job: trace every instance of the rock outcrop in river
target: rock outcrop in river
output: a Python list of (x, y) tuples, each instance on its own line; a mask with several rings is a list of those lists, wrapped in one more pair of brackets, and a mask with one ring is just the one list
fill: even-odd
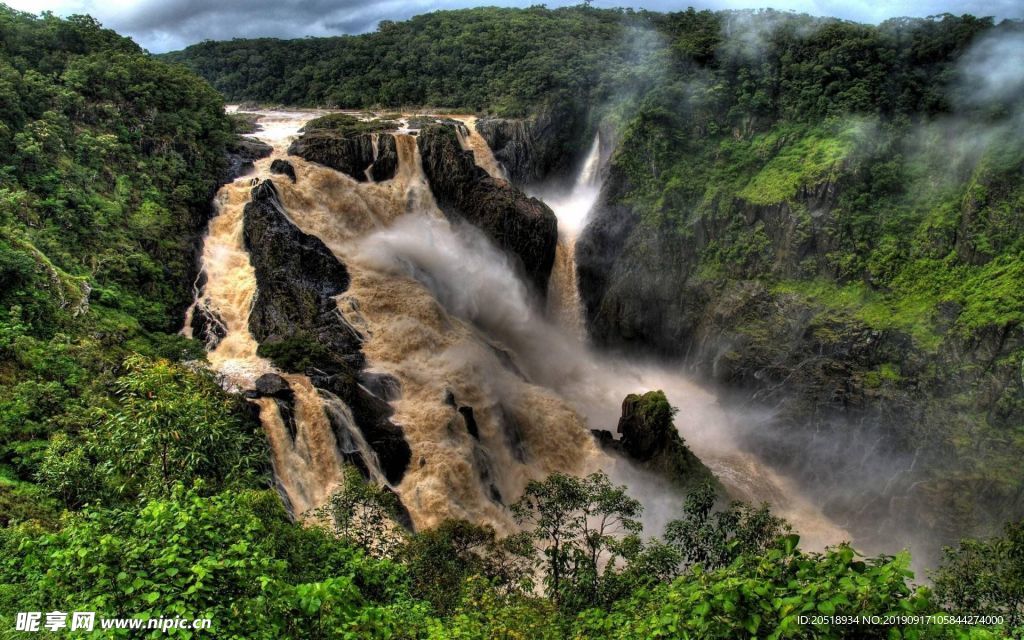
[(460, 146), (454, 126), (430, 125), (422, 128), (418, 142), (424, 170), (437, 203), (449, 218), (465, 220), (478, 227), (499, 247), (512, 256), (536, 291), (542, 294), (546, 293), (557, 245), (557, 219), (549, 207), (538, 199), (529, 197), (505, 181), (491, 177), (475, 163), (471, 151), (464, 151)]
[(270, 358), (281, 370), (308, 374), (314, 386), (336, 395), (350, 407), (356, 423), (379, 458), (382, 471), (390, 482), (398, 483), (408, 465), (411, 453), (400, 428), (389, 420), (393, 412), (387, 402), (375, 396), (358, 382), (358, 374), (366, 362), (361, 350), (362, 336), (340, 315), (335, 298), (349, 287), (349, 272), (319, 238), (302, 232), (286, 216), (272, 180), (265, 180), (252, 190), (252, 200), (245, 206), (244, 239), (255, 273), (258, 290), (249, 318), (249, 329), (260, 344), (258, 354)]

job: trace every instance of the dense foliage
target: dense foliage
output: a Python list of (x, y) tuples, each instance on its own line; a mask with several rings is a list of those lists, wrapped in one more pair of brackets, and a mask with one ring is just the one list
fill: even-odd
[(191, 74), (153, 59), (132, 43), (87, 18), (35, 17), (0, 7), (0, 329), (0, 518), (5, 523), (35, 517), (50, 521), (61, 507), (106, 500), (119, 501), (166, 493), (173, 481), (209, 478), (211, 488), (253, 482), (263, 455), (254, 425), (237, 400), (225, 395), (202, 370), (166, 361), (198, 357), (202, 347), (176, 336), (195, 275), (194, 253), (213, 191), (224, 169), (224, 148), (232, 133), (220, 96)]
[(605, 101), (639, 79), (632, 77), (638, 65), (656, 52), (658, 35), (649, 31), (647, 15), (575, 8), (550, 10), (539, 5), (525, 10), (490, 8), (434, 12), (397, 23), (384, 20), (374, 34), (297, 40), (256, 39), (201, 43), (163, 57), (183, 63), (207, 79), (230, 99), (297, 105), (360, 107), (417, 105), (468, 110), (491, 110), (503, 114), (524, 115), (538, 103)]
[[(912, 489), (929, 510), (944, 514), (935, 538), (948, 540), (963, 532), (988, 530), (1008, 514), (1021, 516), (1021, 477), (1012, 461), (1024, 452), (1024, 296), (1024, 194), (1019, 177), (1024, 164), (1024, 131), (1021, 127), (1022, 82), (1009, 60), (1024, 41), (1022, 24), (948, 15), (925, 20), (890, 20), (876, 27), (782, 15), (718, 15), (726, 26), (719, 41), (699, 37), (698, 13), (667, 14), (660, 23), (673, 36), (673, 69), (624, 116), (606, 197), (610, 204), (625, 208), (636, 220), (602, 295), (590, 307), (596, 334), (607, 341), (643, 334), (659, 352), (693, 353), (709, 343), (729, 346), (703, 354), (702, 366), (725, 383), (754, 389), (759, 399), (784, 403), (783, 419), (796, 426), (790, 436), (795, 442), (822, 428), (851, 445), (882, 436), (895, 457), (906, 455), (899, 481), (877, 489), (899, 496)], [(687, 310), (652, 324), (649, 308)], [(837, 468), (845, 464), (841, 455), (815, 463)], [(870, 436), (851, 435), (867, 423)], [(850, 510), (874, 508), (857, 501)]]

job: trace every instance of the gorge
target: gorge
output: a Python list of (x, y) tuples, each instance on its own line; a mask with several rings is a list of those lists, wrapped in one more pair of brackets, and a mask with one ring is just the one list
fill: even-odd
[[(205, 316), (218, 318), (224, 334), (211, 344), (209, 359), (229, 387), (256, 394), (282, 494), (298, 518), (322, 505), (341, 480), (343, 463), (354, 459), (372, 480), (395, 489), (416, 528), (435, 526), (447, 518), (464, 518), (509, 532), (515, 529), (506, 507), (521, 495), (525, 482), (558, 470), (584, 474), (601, 468), (645, 501), (650, 535), (658, 535), (683, 496), (673, 482), (633, 465), (628, 459), (601, 451), (588, 430), (613, 430), (625, 395), (663, 389), (680, 414), (675, 421), (682, 437), (721, 482), (728, 498), (768, 504), (791, 522), (811, 549), (838, 543), (850, 537), (802, 495), (800, 489), (741, 446), (737, 422), (755, 419), (720, 406), (714, 396), (669, 367), (596, 354), (587, 345), (575, 279), (574, 244), (601, 187), (600, 141), (595, 137), (570, 188), (544, 198), (558, 218), (558, 244), (546, 293), (532, 290), (508, 255), (467, 221), (447, 218), (437, 207), (417, 145), (431, 131), (410, 131), (403, 120), (393, 133), (373, 133), (373, 150), (383, 147), (380, 138), (393, 137), (399, 155), (394, 178), (364, 181), (286, 153), (304, 125), (324, 112), (258, 111), (260, 131), (251, 135), (271, 145), (274, 152), (256, 162), (253, 172), (222, 188), (204, 248), (198, 304)], [(254, 202), (267, 200), (284, 224), (323, 243), (347, 273), (345, 286), (329, 299), (341, 320), (327, 330), (359, 336), (347, 351), (365, 354), (366, 363), (345, 373), (356, 376), (359, 392), (391, 406), (383, 411), (411, 449), (397, 460), (320, 375), (283, 369), (259, 354), (251, 317), (254, 301), (275, 295), (253, 270), (247, 219), (255, 214)], [(504, 188), (510, 189), (485, 140), (466, 122), (437, 119), (453, 131), (473, 162)], [(264, 268), (268, 278), (302, 279), (304, 271), (323, 272), (306, 258), (289, 263), (280, 259)], [(289, 392), (260, 393), (260, 380), (280, 374)], [(298, 239), (276, 236), (255, 241), (275, 243), (277, 253), (302, 252), (298, 246), (278, 246)], [(271, 166), (286, 159), (294, 171), (294, 182), (272, 172)], [(384, 473), (380, 458), (397, 471)]]

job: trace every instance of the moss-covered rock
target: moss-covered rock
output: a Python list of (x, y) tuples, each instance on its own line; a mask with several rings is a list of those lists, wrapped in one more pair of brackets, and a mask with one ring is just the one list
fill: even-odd
[(623, 400), (622, 413), (616, 430), (622, 437), (616, 441), (607, 431), (596, 434), (603, 448), (622, 454), (649, 470), (662, 475), (680, 487), (692, 487), (708, 482), (718, 484), (712, 473), (687, 446), (674, 425), (675, 410), (669, 403), (663, 391), (658, 390), (640, 394), (630, 394)]

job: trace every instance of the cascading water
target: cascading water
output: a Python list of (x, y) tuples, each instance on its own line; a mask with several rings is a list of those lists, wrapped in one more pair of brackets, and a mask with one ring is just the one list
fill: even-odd
[(462, 149), (473, 151), (476, 163), (492, 177), (504, 180), (508, 179), (506, 172), (501, 163), (496, 160), (492, 151), (486, 141), (476, 130), (476, 118), (472, 116), (452, 116), (464, 126), (455, 128)]
[[(352, 282), (337, 299), (339, 311), (365, 338), (362, 349), (371, 370), (389, 373), (400, 382), (400, 390), (389, 399), (412, 453), (411, 464), (396, 489), (416, 528), (428, 527), (453, 517), (494, 525), (500, 532), (514, 529), (506, 506), (520, 496), (527, 481), (558, 471), (581, 474), (603, 468), (645, 501), (648, 533), (656, 534), (677, 508), (681, 499), (665, 482), (599, 450), (588, 428), (613, 429), (625, 394), (662, 388), (680, 410), (679, 431), (737, 498), (769, 501), (817, 546), (846, 538), (784, 481), (734, 446), (733, 420), (710, 395), (672, 371), (599, 357), (586, 348), (575, 284), (572, 245), (599, 193), (600, 145), (596, 138), (571, 193), (546, 198), (559, 217), (561, 258), (552, 277), (552, 296), (560, 296), (561, 316), (539, 313), (506, 257), (472, 226), (450, 224), (438, 209), (424, 177), (415, 137), (397, 132), (398, 168), (393, 180), (360, 183), (342, 173), (290, 156), (298, 181), (276, 180), (280, 201), (290, 220), (306, 233), (317, 236), (347, 267)], [(341, 399), (314, 388), (305, 375), (284, 375), (295, 394), (294, 438), (274, 398), (257, 399), (270, 444), (277, 479), (297, 515), (323, 504), (342, 480), (343, 457), (358, 453), (375, 481), (385, 482), (375, 455)], [(227, 333), (208, 357), (229, 387), (251, 389), (257, 377), (274, 369), (255, 353), (257, 345), (248, 328), (248, 315), (257, 289), (242, 239), (242, 218), (251, 176), (225, 186), (217, 195), (219, 214), (212, 220), (202, 254), (207, 282), (197, 301), (222, 319)], [(265, 112), (259, 137), (273, 144), (274, 154), (256, 163), (255, 177), (267, 178), (271, 161), (281, 156), (311, 112)], [(459, 135), (484, 169), (494, 177), (501, 168), (471, 125)]]
[(586, 332), (577, 282), (575, 259), (575, 243), (600, 193), (600, 135), (596, 134), (571, 190), (539, 195), (557, 215), (559, 234), (555, 260), (549, 284), (548, 315), (560, 325), (581, 339), (585, 338)]

